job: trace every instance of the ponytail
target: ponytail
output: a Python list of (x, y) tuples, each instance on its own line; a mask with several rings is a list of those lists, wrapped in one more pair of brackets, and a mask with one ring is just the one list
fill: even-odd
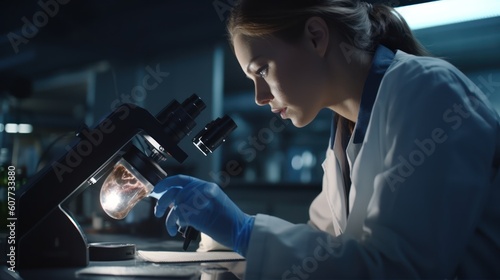
[(415, 37), (407, 23), (401, 15), (393, 8), (385, 5), (377, 4), (373, 5), (367, 4), (368, 12), (371, 24), (371, 33), (370, 40), (372, 41), (372, 45), (376, 46), (381, 44), (394, 51), (398, 49), (408, 53), (420, 56), (429, 56), (430, 54)]

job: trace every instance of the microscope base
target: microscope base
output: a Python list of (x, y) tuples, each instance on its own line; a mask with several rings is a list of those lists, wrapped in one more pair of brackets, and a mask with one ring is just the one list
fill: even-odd
[(37, 224), (19, 240), (18, 247), (18, 264), (20, 268), (37, 267), (78, 267), (87, 266), (89, 261), (87, 240), (80, 227), (68, 213), (59, 206)]

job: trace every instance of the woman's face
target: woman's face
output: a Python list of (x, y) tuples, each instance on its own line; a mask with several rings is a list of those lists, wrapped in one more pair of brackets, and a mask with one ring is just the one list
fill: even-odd
[(303, 40), (293, 45), (275, 37), (256, 38), (236, 35), (233, 39), (236, 56), (245, 74), (255, 83), (255, 100), (258, 105), (270, 105), (272, 111), (281, 115), (282, 118), (290, 119), (296, 127), (302, 127), (310, 123), (316, 116), (321, 109), (325, 107), (327, 93), (325, 63), (309, 41)]

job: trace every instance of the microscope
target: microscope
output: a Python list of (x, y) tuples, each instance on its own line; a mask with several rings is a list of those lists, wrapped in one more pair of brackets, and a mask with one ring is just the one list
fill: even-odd
[[(89, 261), (89, 244), (80, 226), (65, 207), (65, 202), (72, 200), (88, 187), (95, 184), (106, 175), (100, 194), (101, 205), (106, 213), (116, 219), (123, 219), (137, 202), (148, 195), (156, 184), (168, 175), (159, 164), (169, 158), (173, 158), (181, 164), (188, 156), (177, 144), (196, 127), (195, 119), (207, 105), (194, 93), (182, 103), (173, 100), (155, 116), (144, 109), (133, 104), (122, 104), (92, 128), (83, 125), (76, 134), (75, 141), (68, 147), (66, 153), (36, 174), (28, 183), (17, 191), (17, 228), (15, 245), (16, 267), (53, 267), (86, 266)], [(236, 128), (236, 123), (226, 115), (207, 124), (193, 139), (193, 144), (205, 155), (211, 153), (224, 142), (227, 136)], [(199, 233), (195, 229), (188, 227), (179, 230), (185, 239), (184, 250)], [(139, 137), (148, 145), (144, 152), (133, 143), (134, 137)]]

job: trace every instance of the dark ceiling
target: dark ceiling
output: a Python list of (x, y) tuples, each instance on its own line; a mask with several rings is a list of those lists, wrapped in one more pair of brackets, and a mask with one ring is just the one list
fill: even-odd
[[(176, 49), (202, 44), (207, 44), (224, 38), (224, 25), (210, 1), (142, 1), (58, 0), (43, 0), (39, 1), (3, 1), (0, 5), (0, 72), (7, 72), (9, 76), (16, 75), (35, 77), (49, 73), (57, 69), (74, 67), (104, 59), (111, 60), (135, 60)], [(53, 3), (47, 10), (42, 7), (42, 3)]]

